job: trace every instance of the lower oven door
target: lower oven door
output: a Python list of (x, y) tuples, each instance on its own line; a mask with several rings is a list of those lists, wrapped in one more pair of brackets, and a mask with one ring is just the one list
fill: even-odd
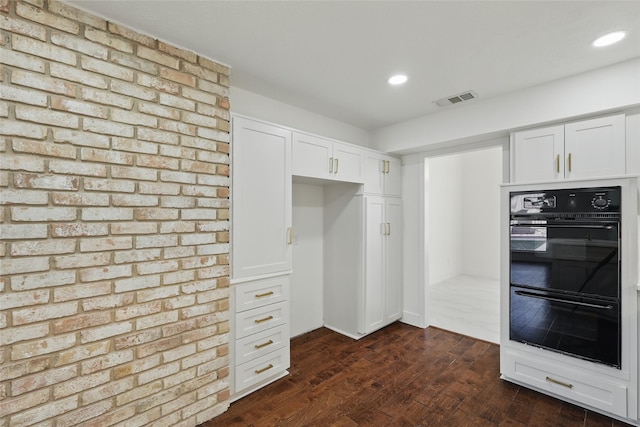
[(584, 359), (620, 368), (621, 364), (621, 346), (620, 305), (619, 300), (571, 296), (540, 290), (512, 286), (510, 294), (510, 339), (516, 341), (540, 347)]
[(565, 293), (588, 294), (596, 298), (620, 298), (620, 248), (619, 224), (615, 222), (603, 223), (586, 223), (560, 224), (547, 221), (533, 223), (525, 221), (512, 221), (510, 229), (510, 285), (537, 288)]

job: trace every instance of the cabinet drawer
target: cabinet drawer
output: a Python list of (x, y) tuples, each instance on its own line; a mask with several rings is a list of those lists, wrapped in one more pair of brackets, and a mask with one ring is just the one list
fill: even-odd
[(289, 348), (288, 346), (238, 366), (236, 366), (235, 375), (235, 388), (236, 392), (241, 391), (288, 369), (290, 364)]
[(289, 322), (289, 313), (287, 301), (278, 303), (242, 312), (236, 314), (235, 331), (235, 338), (240, 339), (255, 333), (263, 331)]
[(289, 281), (288, 276), (281, 276), (238, 285), (234, 286), (235, 298), (235, 311), (238, 313), (251, 309), (268, 305), (288, 299), (288, 287)]
[(237, 340), (235, 344), (235, 362), (237, 366), (276, 350), (289, 346), (289, 329), (287, 324), (282, 325)]
[(600, 377), (589, 376), (577, 370), (562, 365), (555, 362), (539, 360), (507, 351), (506, 362), (503, 366), (505, 376), (540, 389), (623, 417), (627, 417), (627, 389), (625, 385)]

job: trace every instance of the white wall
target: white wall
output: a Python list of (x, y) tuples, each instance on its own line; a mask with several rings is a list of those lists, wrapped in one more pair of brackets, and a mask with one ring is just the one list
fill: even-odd
[[(446, 228), (437, 229), (429, 220), (434, 217), (441, 218), (448, 210), (437, 208), (436, 204), (442, 206), (447, 203), (465, 205), (464, 211), (472, 211), (480, 204), (488, 203), (492, 207), (477, 215), (484, 224), (482, 229), (470, 232), (475, 242), (459, 239), (463, 257), (461, 273), (491, 277), (499, 276), (499, 238), (491, 239), (491, 235), (499, 237), (499, 184), (504, 173), (508, 173), (508, 151), (503, 151), (508, 144), (508, 138), (483, 141), (477, 149), (455, 156), (457, 149), (446, 149), (435, 152), (414, 154), (403, 156), (403, 217), (405, 232), (403, 239), (403, 322), (419, 327), (428, 327), (427, 315), (426, 286), (437, 282), (453, 274), (454, 268), (447, 271), (440, 268), (438, 258), (449, 257), (451, 249), (441, 253), (441, 248), (446, 247), (447, 243), (439, 243)], [(450, 177), (446, 167), (447, 161), (460, 163), (461, 178), (460, 183), (449, 186), (447, 179), (456, 181), (460, 178)], [(459, 229), (475, 226), (476, 220), (466, 215), (452, 221), (445, 217), (441, 221), (456, 222)], [(444, 202), (446, 196), (439, 195), (449, 187), (460, 196), (457, 202)], [(436, 178), (427, 175), (427, 162)], [(477, 248), (483, 245), (480, 240), (489, 242), (486, 247)], [(434, 192), (426, 191), (435, 183)], [(448, 229), (454, 229), (456, 225), (449, 224)], [(486, 190), (493, 187), (496, 192)]]
[(428, 158), (425, 163), (426, 174), (428, 178), (426, 190), (427, 218), (427, 232), (426, 237), (428, 252), (426, 256), (428, 260), (428, 285), (437, 283), (462, 273), (463, 265), (462, 261), (463, 233), (462, 223), (463, 213), (462, 194), (463, 186), (462, 161), (459, 155)]
[(441, 112), (376, 130), (372, 134), (372, 147), (384, 151), (403, 153), (417, 152), (454, 143), (479, 141), (507, 135), (509, 130), (565, 120), (576, 117), (598, 114), (609, 111), (620, 111), (640, 104), (640, 58), (601, 69), (555, 81), (504, 95), (445, 108)]
[(463, 274), (490, 278), (499, 280), (500, 266), (499, 237), (500, 233), (500, 185), (502, 181), (502, 146), (467, 152), (460, 154), (462, 166), (462, 227), (463, 233), (462, 254)]
[(404, 227), (403, 244), (403, 322), (422, 328), (428, 326), (426, 319), (426, 277), (425, 254), (427, 253), (426, 242), (424, 238), (426, 230), (425, 213), (425, 179), (424, 154), (414, 154), (402, 157), (402, 175), (403, 223)]
[(291, 337), (322, 327), (323, 323), (323, 237), (324, 230), (323, 219), (324, 198), (322, 186), (294, 183), (292, 188), (293, 200), (292, 220), (293, 226), (293, 271), (291, 275)]
[(230, 89), (231, 112), (251, 117), (283, 126), (289, 127), (326, 137), (366, 147), (370, 146), (370, 133), (362, 129), (282, 102), (233, 86)]
[(427, 238), (428, 284), (434, 284), (460, 274), (499, 279), (499, 223), (500, 195), (499, 186), (502, 181), (502, 146), (428, 158), (425, 161), (428, 178), (426, 187), (427, 215)]

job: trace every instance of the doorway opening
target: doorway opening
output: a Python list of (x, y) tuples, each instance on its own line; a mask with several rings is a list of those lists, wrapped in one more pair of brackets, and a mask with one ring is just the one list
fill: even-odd
[(498, 344), (500, 336), (499, 326), (500, 224), (500, 185), (503, 179), (503, 146), (496, 146), (476, 150), (425, 158), (425, 222), (427, 301), (427, 321), (431, 325)]

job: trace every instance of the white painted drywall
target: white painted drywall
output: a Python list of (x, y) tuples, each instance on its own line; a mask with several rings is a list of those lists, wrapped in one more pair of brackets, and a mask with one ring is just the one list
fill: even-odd
[(640, 105), (640, 57), (607, 67), (488, 99), (479, 99), (468, 103), (443, 108), (442, 112), (385, 127), (371, 133), (371, 147), (383, 151), (402, 153), (420, 152), (426, 149), (459, 142), (474, 142), (507, 135), (513, 129), (535, 126), (546, 123), (565, 121), (572, 118), (598, 114), (610, 111), (619, 111)]
[(367, 147), (370, 147), (370, 136), (369, 132), (358, 127), (323, 116), (243, 89), (231, 86), (230, 90), (231, 112), (240, 114), (276, 124), (349, 143)]
[(292, 337), (322, 327), (323, 323), (323, 236), (324, 230), (323, 219), (324, 205), (323, 186), (295, 183), (292, 188), (293, 202), (292, 219), (293, 227), (293, 271), (291, 275), (291, 311), (290, 316)]
[(500, 271), (499, 237), (500, 233), (500, 185), (502, 181), (502, 146), (472, 151), (460, 154), (462, 166), (462, 229), (463, 233), (462, 254), (462, 273), (467, 275), (484, 277), (498, 280)]
[[(422, 153), (403, 156), (403, 218), (405, 230), (403, 238), (403, 322), (419, 327), (428, 327), (427, 313), (427, 286), (458, 274), (468, 274), (494, 278), (499, 277), (499, 188), (505, 168), (504, 163), (504, 148), (508, 143), (508, 139), (498, 139), (484, 142), (480, 148), (458, 153), (454, 150), (428, 154)], [(457, 207), (460, 215), (452, 215), (452, 207)], [(451, 261), (454, 257), (461, 258), (458, 262)], [(483, 212), (476, 212), (480, 204)], [(482, 224), (481, 229), (476, 229), (478, 223)]]
[(425, 263), (427, 251), (425, 245), (425, 191), (424, 154), (415, 154), (402, 157), (402, 174), (403, 224), (404, 228), (403, 239), (403, 322), (421, 328), (428, 326), (426, 318), (426, 267)]
[(427, 184), (426, 188), (427, 218), (427, 230), (426, 239), (428, 251), (427, 255), (428, 267), (428, 284), (432, 285), (462, 273), (463, 269), (462, 255), (463, 235), (462, 219), (463, 215), (462, 193), (463, 187), (462, 159), (459, 155), (443, 156), (426, 159)]

